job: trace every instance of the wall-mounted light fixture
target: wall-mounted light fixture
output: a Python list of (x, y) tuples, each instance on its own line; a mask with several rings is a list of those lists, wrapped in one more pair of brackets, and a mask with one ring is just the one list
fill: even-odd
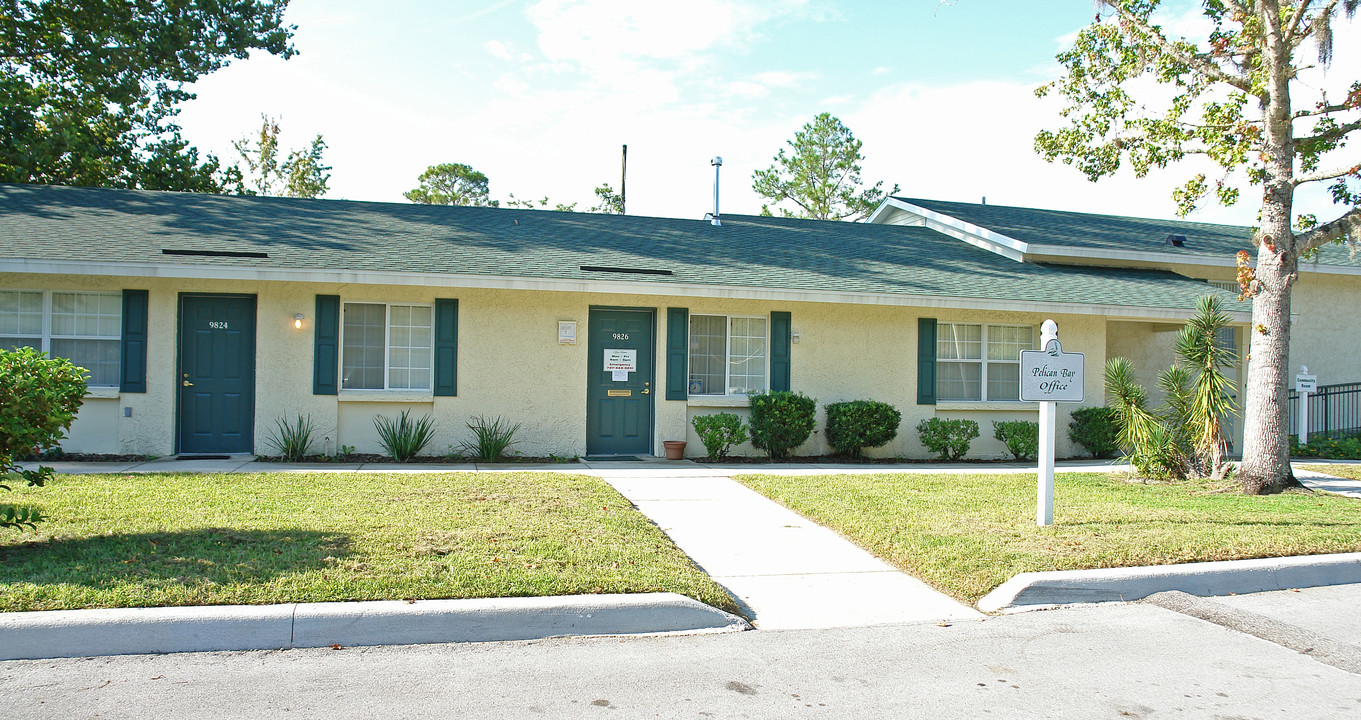
[(298, 313), (293, 316), (294, 321), (294, 325), (295, 329), (301, 329), (304, 318), (304, 316), (302, 313)]

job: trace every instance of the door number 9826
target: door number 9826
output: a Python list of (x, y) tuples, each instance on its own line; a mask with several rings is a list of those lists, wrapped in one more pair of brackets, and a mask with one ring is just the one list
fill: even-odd
[(617, 340), (628, 340), (630, 337), (628, 333), (612, 333), (612, 339)]

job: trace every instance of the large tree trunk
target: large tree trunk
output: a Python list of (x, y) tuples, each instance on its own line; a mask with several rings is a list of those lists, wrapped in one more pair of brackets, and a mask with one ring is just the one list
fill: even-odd
[(1264, 244), (1259, 250), (1256, 275), (1260, 288), (1253, 302), (1253, 324), (1249, 351), (1244, 424), (1244, 456), (1238, 473), (1244, 493), (1258, 494), (1279, 492), (1295, 484), (1289, 462), (1288, 430), (1285, 426), (1285, 407), (1289, 374), (1290, 304), (1291, 287), (1295, 274), (1295, 260), (1282, 264), (1284, 258), (1267, 250)]
[(1239, 472), (1244, 493), (1255, 494), (1279, 492), (1294, 484), (1289, 461), (1288, 433), (1284, 415), (1289, 369), (1290, 311), (1291, 289), (1296, 278), (1298, 251), (1292, 228), (1295, 156), (1289, 83), (1290, 51), (1283, 39), (1278, 1), (1259, 0), (1255, 8), (1264, 32), (1263, 59), (1267, 73), (1265, 92), (1259, 96), (1263, 113), (1263, 154), (1265, 175), (1255, 273), (1256, 282), (1249, 354), (1244, 431), (1244, 456)]

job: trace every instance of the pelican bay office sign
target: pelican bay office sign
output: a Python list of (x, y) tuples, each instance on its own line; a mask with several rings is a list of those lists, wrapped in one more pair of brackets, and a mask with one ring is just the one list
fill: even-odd
[(1041, 325), (1041, 350), (1021, 351), (1020, 400), (1039, 403), (1037, 501), (1036, 519), (1039, 526), (1053, 525), (1056, 402), (1082, 402), (1084, 398), (1084, 355), (1080, 353), (1064, 353), (1057, 336), (1058, 326), (1051, 318)]
[(1084, 353), (1063, 353), (1059, 340), (1055, 338), (1048, 341), (1044, 350), (1021, 351), (1020, 400), (1032, 402), (1082, 402), (1084, 398)]

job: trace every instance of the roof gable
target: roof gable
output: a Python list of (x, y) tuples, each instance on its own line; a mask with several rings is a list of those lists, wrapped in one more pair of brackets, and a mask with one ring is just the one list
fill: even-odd
[[(1069, 259), (1074, 262), (1097, 259), (1234, 266), (1237, 251), (1254, 249), (1253, 228), (1241, 226), (996, 205), (895, 197), (886, 201), (879, 222), (888, 222), (894, 207), (914, 214), (918, 209), (954, 220), (960, 224), (983, 229), (1020, 245), (1026, 258), (1054, 261)], [(1361, 258), (1353, 257), (1348, 248), (1328, 246), (1320, 249), (1315, 258), (1301, 263), (1301, 267), (1346, 272), (1361, 270)], [(1181, 245), (1171, 244), (1169, 235), (1183, 240)]]

